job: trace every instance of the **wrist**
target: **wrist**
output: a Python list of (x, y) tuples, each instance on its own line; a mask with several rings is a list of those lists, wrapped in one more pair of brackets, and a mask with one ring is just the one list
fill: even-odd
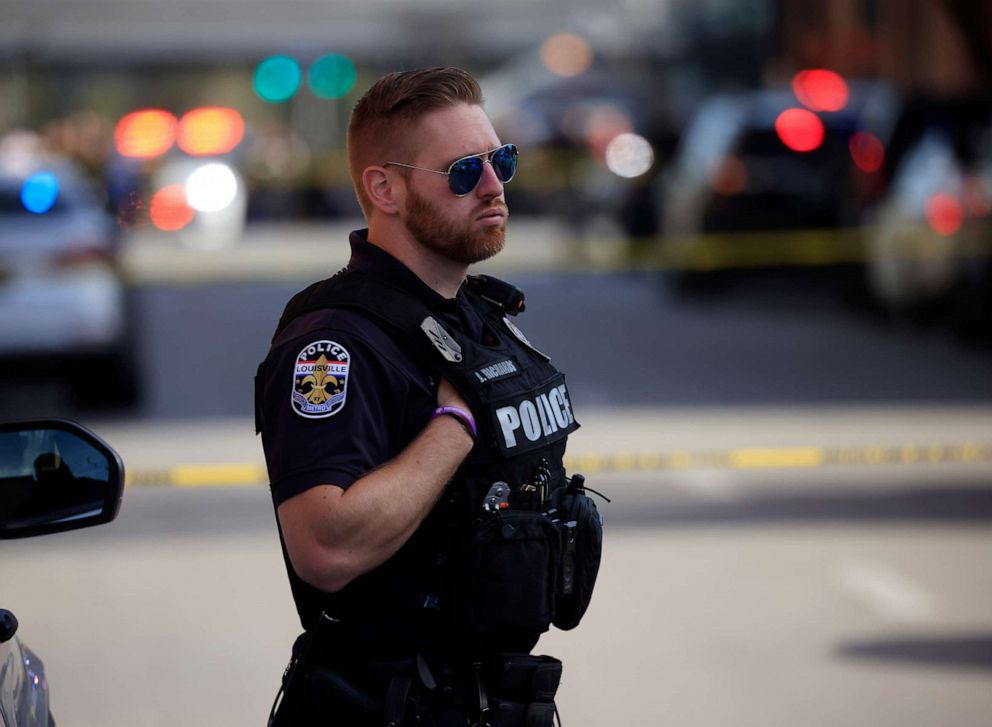
[(457, 420), (463, 427), (474, 441), (477, 436), (477, 427), (474, 419), (471, 413), (459, 407), (449, 406), (439, 406), (433, 412), (431, 416), (432, 420), (442, 416), (449, 416)]

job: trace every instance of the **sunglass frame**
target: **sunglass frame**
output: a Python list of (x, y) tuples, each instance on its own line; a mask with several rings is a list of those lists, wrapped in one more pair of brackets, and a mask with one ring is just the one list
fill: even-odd
[[(431, 169), (398, 162), (386, 162), (383, 166), (397, 166), (444, 175), (448, 177), (449, 189), (455, 197), (464, 197), (471, 193), (478, 185), (481, 180), (484, 164), (490, 164), (500, 182), (505, 185), (515, 177), (519, 152), (515, 144), (507, 143), (495, 148), (476, 154), (464, 156), (453, 161), (446, 171)], [(453, 177), (457, 179), (463, 173), (455, 170), (456, 166), (476, 159), (481, 162), (476, 170), (463, 172), (465, 174), (472, 173), (476, 175), (473, 184), (465, 191), (460, 192), (453, 181)], [(511, 155), (512, 169), (507, 177), (503, 178), (500, 167), (493, 163), (493, 157), (501, 151), (505, 151)]]

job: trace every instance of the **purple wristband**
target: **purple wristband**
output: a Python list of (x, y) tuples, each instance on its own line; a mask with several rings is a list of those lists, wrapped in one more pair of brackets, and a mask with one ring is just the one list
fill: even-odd
[(477, 428), (474, 419), (470, 413), (460, 408), (451, 406), (441, 406), (434, 410), (431, 417), (432, 420), (443, 415), (451, 415), (458, 419), (465, 427), (471, 435), (474, 440), (477, 435)]

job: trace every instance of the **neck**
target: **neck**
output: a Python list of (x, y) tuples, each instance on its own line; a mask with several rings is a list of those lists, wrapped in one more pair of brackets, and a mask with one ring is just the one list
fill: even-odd
[(389, 253), (412, 271), (427, 285), (443, 297), (448, 299), (456, 297), (458, 291), (467, 274), (468, 265), (452, 261), (422, 246), (402, 227), (378, 224), (374, 220), (369, 223), (369, 240)]

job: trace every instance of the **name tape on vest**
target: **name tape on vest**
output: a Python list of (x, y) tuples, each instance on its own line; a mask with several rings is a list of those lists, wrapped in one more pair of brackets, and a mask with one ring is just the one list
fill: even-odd
[(479, 383), (487, 383), (519, 373), (516, 363), (510, 359), (506, 359), (481, 368), (473, 372), (476, 379)]
[(557, 433), (562, 431), (566, 433), (575, 427), (575, 420), (565, 384), (560, 384), (543, 393), (531, 398), (527, 398), (516, 404), (501, 407), (495, 412), (501, 431), (506, 449), (509, 450), (529, 442), (531, 443), (550, 438)]

